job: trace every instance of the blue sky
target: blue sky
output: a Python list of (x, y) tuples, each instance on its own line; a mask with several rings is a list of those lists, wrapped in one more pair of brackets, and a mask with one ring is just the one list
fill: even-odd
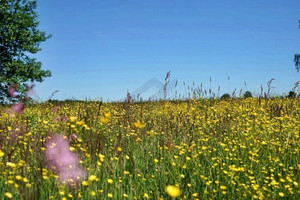
[[(188, 90), (183, 84), (190, 85), (194, 82), (196, 87), (203, 83), (203, 88), (207, 89), (211, 88), (217, 93), (219, 85), (221, 89), (220, 94), (242, 88), (246, 90), (244, 83), (247, 82), (247, 89), (255, 93), (259, 93), (261, 85), (266, 89), (266, 84), (271, 78), (275, 78), (273, 84), (275, 92), (280, 94), (290, 90), (296, 81), (300, 80), (300, 73), (296, 72), (293, 60), (294, 53), (300, 53), (300, 32), (298, 21), (300, 17), (300, 0), (278, 0), (242, 1), (238, 0), (220, 1), (202, 1), (154, 0), (148, 1), (134, 0), (130, 1), (118, 0), (88, 0), (84, 1), (74, 0), (57, 0), (45, 1), (39, 0), (37, 11), (39, 15), (40, 29), (52, 35), (52, 38), (41, 44), (42, 51), (35, 55), (43, 64), (43, 68), (52, 70), (52, 77), (37, 85), (36, 90), (37, 99), (46, 100), (54, 90), (59, 90), (54, 99), (74, 98), (79, 99), (87, 98), (91, 99), (116, 100), (123, 99), (128, 91), (133, 92), (153, 77), (163, 83), (166, 72), (171, 71), (171, 80), (178, 79), (178, 85), (172, 92), (176, 90), (183, 95), (187, 96)], [(141, 95), (145, 98), (157, 90), (153, 88)]]

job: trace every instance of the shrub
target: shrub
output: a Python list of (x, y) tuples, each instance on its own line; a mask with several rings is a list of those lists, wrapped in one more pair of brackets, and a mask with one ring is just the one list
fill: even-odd
[(296, 93), (294, 91), (290, 91), (288, 95), (288, 98), (295, 98), (296, 97)]
[(221, 98), (222, 100), (226, 100), (231, 98), (229, 94), (227, 93), (226, 93), (222, 95)]
[(252, 93), (250, 91), (246, 91), (243, 96), (244, 98), (248, 98), (252, 97)]

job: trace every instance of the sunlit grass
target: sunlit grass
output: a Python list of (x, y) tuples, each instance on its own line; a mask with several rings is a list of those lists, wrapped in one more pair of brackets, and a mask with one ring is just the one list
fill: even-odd
[[(7, 107), (0, 107), (0, 198), (23, 199), (171, 199), (300, 199), (300, 155), (299, 151), (300, 121), (300, 99), (249, 99), (233, 99), (225, 101), (216, 100), (164, 101), (137, 103), (109, 103), (89, 102), (49, 103), (27, 106), (24, 113), (11, 116), (6, 111)], [(47, 139), (56, 134), (63, 134), (70, 143), (70, 150), (78, 156), (80, 166), (86, 170), (86, 176), (77, 187), (70, 187), (59, 182), (57, 172), (48, 167), (45, 152)]]

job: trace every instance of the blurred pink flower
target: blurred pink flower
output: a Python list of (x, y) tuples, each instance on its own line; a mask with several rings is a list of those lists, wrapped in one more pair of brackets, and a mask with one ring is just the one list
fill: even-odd
[(9, 86), (8, 92), (9, 90), (9, 95), (12, 97), (16, 97), (17, 95), (16, 90), (18, 86), (19, 85), (16, 84)]
[(64, 153), (60, 156), (56, 157), (55, 162), (56, 170), (61, 171), (65, 171), (74, 167), (76, 167), (78, 161), (77, 160), (75, 153), (74, 153), (70, 151), (65, 151), (67, 152), (62, 152)]
[(59, 174), (59, 181), (61, 182), (65, 182), (69, 184), (69, 185), (78, 184), (85, 175), (85, 171), (77, 166), (74, 167), (68, 170), (64, 171), (60, 171)]
[(73, 139), (78, 139), (77, 135), (73, 134), (71, 135), (69, 135), (68, 140), (71, 141)]
[(52, 111), (55, 113), (58, 112), (59, 108), (58, 106), (55, 106)]
[(60, 154), (63, 154), (69, 151), (69, 145), (67, 141), (65, 140), (63, 136), (59, 135), (54, 135), (51, 139), (47, 141), (46, 146), (46, 154), (47, 158), (49, 161), (57, 159), (57, 156), (58, 158)]
[(63, 122), (67, 122), (68, 121), (68, 117), (66, 116), (62, 116), (61, 122), (62, 121)]
[(54, 122), (59, 122), (60, 120), (60, 116), (57, 116), (54, 118)]
[(30, 97), (31, 96), (36, 92), (33, 90), (33, 89), (35, 85), (33, 84), (30, 86), (26, 84), (23, 85), (27, 88), (27, 92), (25, 98), (27, 101)]
[(62, 182), (67, 180), (68, 184), (77, 182), (84, 177), (85, 173), (84, 172), (79, 166), (78, 158), (77, 158), (75, 153), (72, 152), (68, 149), (70, 148), (69, 144), (64, 138), (62, 135), (54, 135), (51, 139), (46, 142), (46, 152), (45, 152), (47, 159), (47, 163), (50, 168), (56, 170), (59, 176), (59, 180)]
[(15, 104), (12, 106), (12, 110), (17, 113), (22, 113), (23, 112), (25, 108), (25, 104), (23, 103), (17, 103), (19, 104)]
[(12, 108), (8, 108), (7, 110), (6, 108), (6, 113), (8, 113), (10, 118), (12, 118), (14, 115), (14, 110), (13, 112)]

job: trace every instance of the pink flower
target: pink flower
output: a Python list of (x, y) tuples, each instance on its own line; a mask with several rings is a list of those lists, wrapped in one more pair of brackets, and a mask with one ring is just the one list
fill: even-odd
[(30, 86), (26, 84), (23, 85), (27, 88), (27, 92), (25, 98), (27, 101), (30, 97), (31, 96), (36, 92), (33, 90), (33, 89), (35, 85), (33, 84)]
[(64, 138), (62, 135), (54, 135), (51, 139), (46, 142), (46, 150), (45, 154), (46, 154), (48, 166), (52, 169), (56, 170), (59, 176), (59, 180), (62, 182), (68, 182), (69, 184), (76, 183), (84, 177), (85, 173), (79, 166), (78, 158), (77, 158), (75, 153), (71, 152), (69, 149), (69, 144)]
[(63, 122), (67, 122), (68, 121), (68, 117), (67, 116), (63, 116), (61, 120)]
[(70, 185), (77, 184), (80, 182), (83, 177), (85, 177), (85, 171), (80, 168), (76, 166), (75, 167), (68, 170), (62, 171), (59, 172), (59, 181), (62, 182), (66, 182)]
[(7, 109), (6, 110), (7, 114), (8, 113), (10, 118), (12, 118), (14, 115), (14, 110), (11, 108)]
[(73, 134), (71, 135), (69, 135), (68, 140), (71, 141), (73, 139), (78, 139), (77, 135)]
[(20, 103), (13, 105), (12, 108), (13, 111), (18, 113), (22, 113), (23, 112), (25, 108), (25, 104), (23, 103)]
[(67, 152), (61, 152), (63, 153), (62, 155), (55, 158), (55, 162), (56, 168), (59, 172), (61, 171), (65, 171), (72, 168), (77, 166), (77, 162), (78, 162), (76, 157), (75, 153), (74, 153), (70, 151), (65, 151)]
[(16, 88), (17, 90), (18, 85), (16, 84), (9, 86), (8, 92), (9, 90), (9, 95), (12, 97), (17, 97)]
[(47, 140), (46, 147), (46, 155), (49, 161), (57, 159), (57, 156), (58, 158), (60, 154), (63, 154), (69, 151), (69, 145), (67, 141), (65, 140), (63, 136), (59, 135), (54, 135), (48, 142)]
[(54, 119), (54, 122), (59, 122), (60, 121), (60, 117), (58, 116), (57, 115)]
[(58, 106), (55, 106), (52, 111), (54, 112), (52, 113), (54, 113), (58, 112), (59, 108)]

